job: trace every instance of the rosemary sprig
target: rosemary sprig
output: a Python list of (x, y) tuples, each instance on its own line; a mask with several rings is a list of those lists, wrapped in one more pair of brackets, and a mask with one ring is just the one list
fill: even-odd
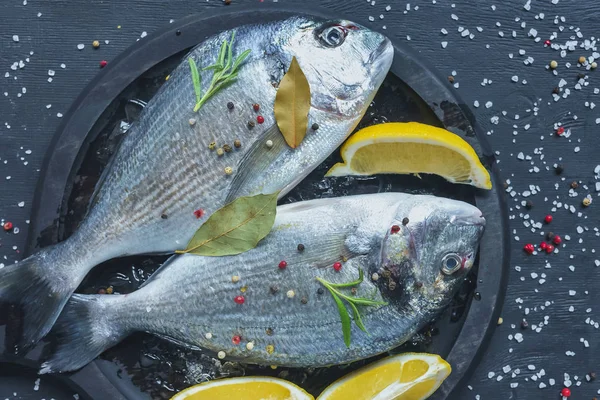
[(356, 305), (365, 306), (382, 306), (388, 304), (385, 302), (381, 302), (359, 297), (351, 297), (342, 293), (338, 289), (356, 286), (363, 282), (364, 275), (362, 269), (359, 269), (359, 278), (356, 280), (351, 282), (338, 284), (329, 282), (319, 277), (315, 279), (328, 289), (337, 305), (341, 320), (344, 342), (348, 348), (351, 343), (351, 320), (348, 312), (342, 300), (343, 299), (349, 304), (353, 314), (353, 318), (358, 328), (367, 334), (367, 331), (364, 325), (359, 311)]
[(196, 99), (196, 103), (193, 110), (196, 113), (212, 96), (225, 87), (235, 81), (237, 77), (239, 68), (249, 54), (251, 50), (249, 49), (243, 52), (233, 61), (233, 45), (235, 34), (233, 31), (229, 42), (226, 40), (222, 43), (216, 63), (202, 69), (202, 71), (213, 70), (213, 75), (210, 83), (205, 93), (202, 93), (201, 82), (201, 76), (200, 71), (194, 60), (190, 57), (188, 60), (190, 66)]

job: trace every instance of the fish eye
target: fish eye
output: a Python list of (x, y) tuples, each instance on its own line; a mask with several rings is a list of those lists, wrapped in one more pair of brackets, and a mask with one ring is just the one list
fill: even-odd
[(442, 258), (442, 263), (441, 267), (443, 273), (447, 275), (451, 275), (457, 271), (462, 267), (462, 259), (458, 254), (454, 253), (449, 253)]
[(320, 33), (319, 38), (324, 45), (328, 47), (337, 47), (341, 45), (344, 41), (346, 36), (346, 30), (339, 26), (331, 26), (326, 28)]

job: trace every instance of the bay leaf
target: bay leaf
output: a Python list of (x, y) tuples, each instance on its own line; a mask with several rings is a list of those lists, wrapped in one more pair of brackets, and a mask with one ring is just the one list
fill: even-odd
[(277, 200), (279, 192), (271, 194), (240, 197), (216, 211), (208, 219), (196, 232), (188, 244), (186, 249), (176, 253), (188, 253), (207, 256), (222, 256), (239, 254), (254, 248), (270, 231), (275, 221)]
[(282, 79), (276, 94), (274, 105), (274, 114), (276, 122), (285, 139), (287, 144), (292, 148), (296, 148), (302, 141), (306, 134), (308, 123), (308, 113), (310, 109), (311, 96), (309, 84), (295, 57), (294, 57), (287, 72)]

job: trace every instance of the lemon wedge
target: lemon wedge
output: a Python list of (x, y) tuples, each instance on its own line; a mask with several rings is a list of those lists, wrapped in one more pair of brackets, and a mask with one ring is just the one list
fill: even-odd
[(401, 355), (391, 356), (366, 366), (343, 377), (329, 386), (318, 396), (317, 400), (421, 400), (426, 399), (433, 394), (451, 372), (451, 366), (438, 355), (423, 353), (406, 353)]
[(196, 385), (186, 389), (173, 396), (170, 400), (243, 400), (314, 400), (314, 397), (299, 387), (288, 381), (281, 379), (269, 377), (241, 377), (237, 378), (229, 378), (216, 380)]
[(425, 173), (438, 175), (453, 183), (469, 184), (479, 188), (491, 189), (492, 185), (489, 173), (481, 163), (474, 149), (459, 136), (441, 128), (414, 122), (406, 123), (389, 123), (374, 125), (360, 130), (350, 137), (340, 149), (344, 163), (338, 163), (329, 170), (326, 176), (336, 176), (386, 174), (412, 174)]

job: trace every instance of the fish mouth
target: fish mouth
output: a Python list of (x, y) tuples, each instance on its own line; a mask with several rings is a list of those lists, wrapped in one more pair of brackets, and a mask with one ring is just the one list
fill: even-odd
[(482, 212), (478, 209), (473, 207), (471, 210), (471, 208), (463, 211), (453, 216), (451, 223), (458, 225), (472, 225), (485, 226), (486, 222), (485, 218), (483, 216)]
[(486, 221), (481, 211), (474, 207), (462, 211), (454, 216), (451, 221), (451, 224), (459, 226), (469, 226), (473, 227), (477, 229), (479, 238), (483, 235), (484, 231), (485, 231)]
[(370, 55), (366, 62), (367, 65), (372, 65), (372, 71), (378, 74), (381, 73), (385, 75), (388, 72), (393, 60), (394, 52), (394, 48), (390, 40), (386, 37), (382, 35), (382, 39), (379, 45)]

